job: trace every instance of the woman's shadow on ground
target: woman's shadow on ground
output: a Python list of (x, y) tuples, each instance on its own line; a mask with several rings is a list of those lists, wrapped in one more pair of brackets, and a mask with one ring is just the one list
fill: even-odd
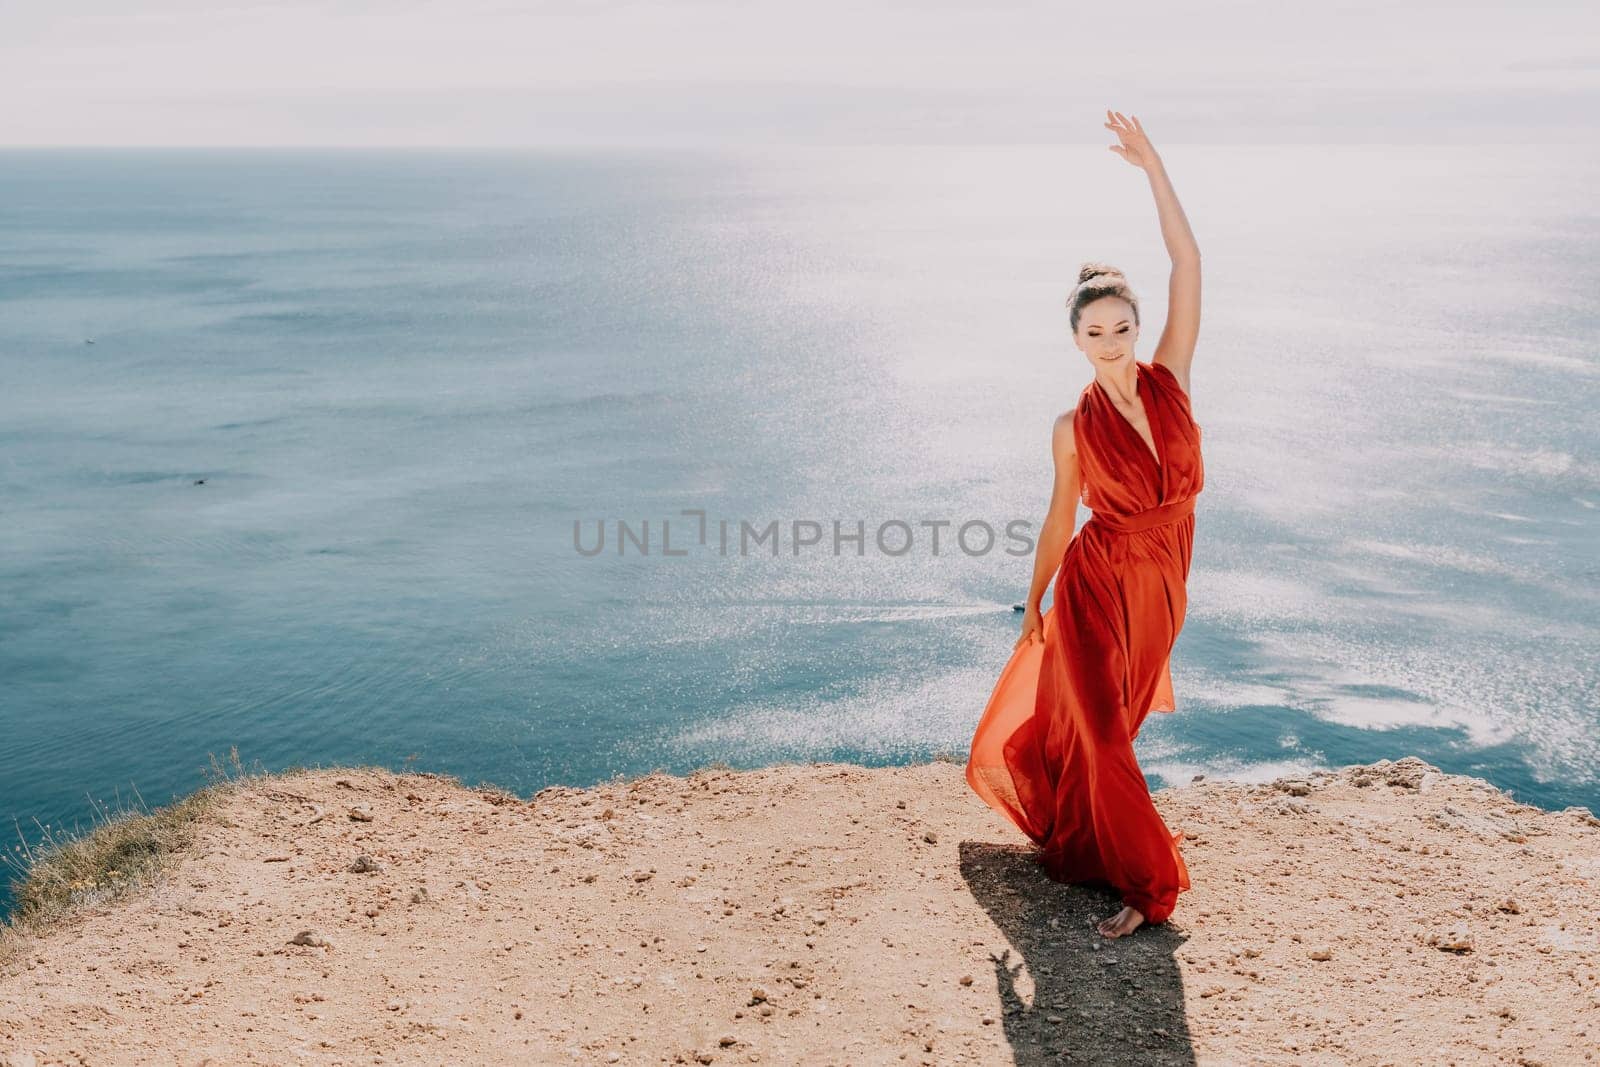
[(1140, 929), (1128, 937), (1107, 940), (1094, 929), (1098, 920), (1119, 910), (1121, 901), (1108, 887), (1065, 885), (1050, 880), (1036, 860), (1033, 848), (964, 841), (960, 845), (960, 871), (975, 899), (983, 906), (1011, 946), (1000, 957), (991, 956), (1002, 1004), (995, 1023), (1003, 1027), (1018, 1066), (1064, 1062), (1166, 1065), (1177, 1067), (1196, 1063), (1186, 1019), (1183, 983), (1173, 954), (1186, 938), (1167, 923)]

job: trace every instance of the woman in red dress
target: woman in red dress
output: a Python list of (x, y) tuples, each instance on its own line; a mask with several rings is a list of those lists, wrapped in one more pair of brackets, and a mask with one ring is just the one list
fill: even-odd
[[(1167, 320), (1150, 364), (1135, 361), (1139, 304), (1119, 270), (1086, 263), (1068, 302), (1074, 341), (1095, 375), (1073, 408), (1056, 419), (1053, 436), (1054, 490), (1039, 540), (1022, 632), (976, 729), (965, 777), (976, 793), (1039, 845), (1038, 860), (1055, 881), (1106, 883), (1120, 894), (1124, 907), (1098, 924), (1101, 934), (1114, 938), (1168, 918), (1190, 879), (1177, 841), (1160, 818), (1132, 745), (1148, 712), (1175, 710), (1168, 658), (1185, 617), (1196, 496), (1204, 486), (1199, 427), (1191, 416), (1188, 386), (1200, 315), (1201, 255), (1165, 171), (1138, 120), (1109, 111), (1107, 125), (1121, 141), (1110, 149), (1147, 173), (1172, 265)], [(1053, 574), (1056, 587), (1051, 609), (1041, 615), (1040, 602)], [(1073, 536), (1080, 497), (1093, 514)]]

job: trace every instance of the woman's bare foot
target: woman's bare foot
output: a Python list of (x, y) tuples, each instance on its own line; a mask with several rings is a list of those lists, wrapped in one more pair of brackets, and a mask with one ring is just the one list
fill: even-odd
[(1101, 921), (1097, 928), (1100, 933), (1109, 938), (1115, 938), (1131, 933), (1143, 923), (1146, 918), (1140, 911), (1130, 906), (1124, 906), (1117, 914)]

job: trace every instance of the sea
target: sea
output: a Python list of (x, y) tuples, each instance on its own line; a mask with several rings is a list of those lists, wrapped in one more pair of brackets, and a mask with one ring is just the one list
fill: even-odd
[[(10, 859), (118, 810), (155, 808), (202, 787), (235, 757), (249, 770), (362, 764), (440, 773), (522, 794), (646, 773), (828, 760), (879, 766), (965, 756), (973, 728), (1016, 640), (1051, 485), (1050, 428), (1093, 375), (1070, 335), (1064, 300), (1085, 260), (1120, 266), (1141, 300), (1140, 361), (1151, 359), (1165, 318), (1168, 261), (1147, 176), (1098, 144), (505, 150), (37, 149), (0, 151), (0, 838)], [(1600, 807), (1600, 231), (1592, 194), (1600, 164), (1585, 146), (1171, 145), (1161, 151), (1203, 255), (1204, 305), (1190, 388), (1205, 450), (1187, 616), (1171, 660), (1178, 711), (1146, 722), (1136, 752), (1153, 788), (1207, 776), (1251, 781), (1412, 754), (1546, 808)]]

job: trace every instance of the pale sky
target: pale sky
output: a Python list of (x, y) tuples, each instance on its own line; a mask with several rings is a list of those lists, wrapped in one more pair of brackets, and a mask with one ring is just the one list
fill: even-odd
[(624, 0), (353, 0), (230, 4), (204, 0), (0, 0), (0, 145), (100, 145), (535, 146), (545, 144), (675, 144), (1103, 141), (1096, 119), (1107, 106), (1139, 114), (1166, 143), (1594, 142), (1600, 120), (1600, 4), (1406, 0), (1397, 5), (1174, 2), (1090, 6), (1064, 3), (704, 0), (633, 4)]

